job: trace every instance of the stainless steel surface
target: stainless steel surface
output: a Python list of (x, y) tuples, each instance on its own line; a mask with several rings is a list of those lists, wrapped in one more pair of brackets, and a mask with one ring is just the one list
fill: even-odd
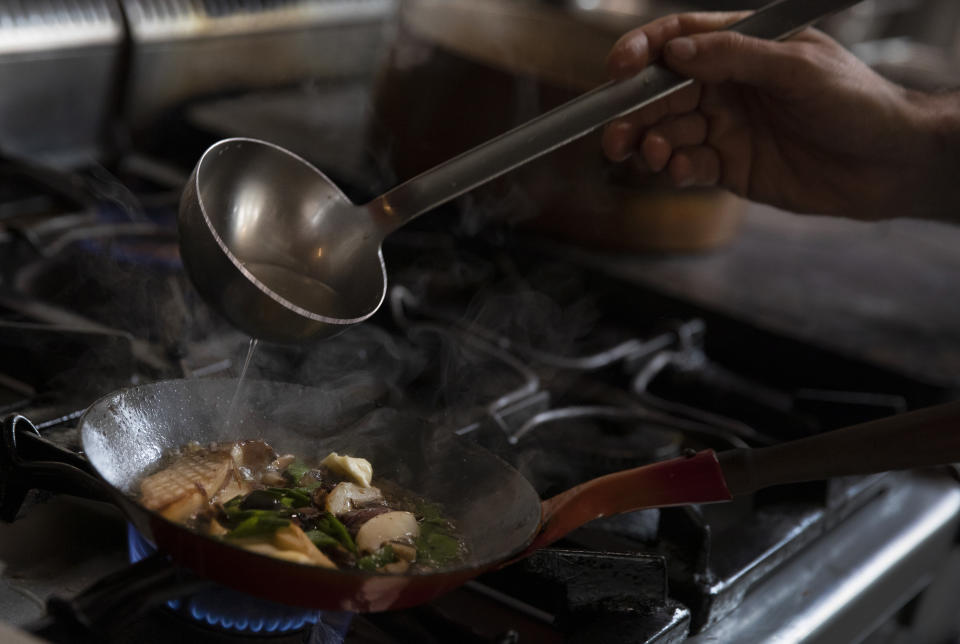
[(110, 102), (123, 36), (122, 20), (115, 3), (109, 0), (76, 0), (69, 2), (0, 2), (0, 151), (18, 156), (49, 159), (58, 163), (69, 164), (81, 158), (95, 156), (99, 150), (101, 134), (113, 107)]
[(801, 217), (759, 204), (750, 204), (737, 239), (721, 253), (665, 257), (601, 254), (566, 246), (555, 250), (566, 258), (635, 285), (694, 302), (705, 309), (815, 347), (843, 353), (882, 368), (951, 391), (960, 390), (960, 303), (953, 294), (960, 277), (956, 249), (960, 243), (960, 228), (943, 223), (904, 219), (874, 224), (832, 217)]
[[(944, 475), (908, 474), (883, 496), (869, 504), (809, 546), (793, 560), (753, 588), (740, 605), (723, 620), (688, 641), (693, 643), (726, 642), (856, 643), (862, 641), (932, 582), (949, 559), (960, 516), (960, 492), (955, 481)], [(948, 640), (910, 639), (904, 641), (944, 641)]]
[[(674, 92), (692, 81), (654, 64), (632, 78), (606, 84), (411, 179), (364, 205), (354, 205), (324, 175), (296, 156), (274, 145), (249, 139), (228, 139), (212, 146), (199, 161), (185, 191), (180, 211), (181, 251), (187, 269), (202, 295), (236, 326), (256, 338), (281, 342), (295, 342), (329, 335), (375, 314), (386, 294), (386, 273), (380, 248), (384, 236), (415, 217), (587, 133), (606, 122)], [(778, 0), (728, 28), (736, 32), (763, 38), (784, 38), (828, 14), (853, 4), (856, 0)]]
[(129, 26), (131, 53), (127, 107), (130, 124), (136, 131), (150, 127), (162, 113), (198, 96), (233, 90), (247, 90), (293, 84), (316, 78), (340, 78), (373, 75), (386, 47), (397, 0), (288, 0), (284, 2), (204, 3), (187, 1), (122, 0)]
[(17, 53), (44, 52), (115, 43), (122, 30), (115, 4), (109, 0), (75, 0), (69, 3), (31, 2), (0, 2), (0, 56)]

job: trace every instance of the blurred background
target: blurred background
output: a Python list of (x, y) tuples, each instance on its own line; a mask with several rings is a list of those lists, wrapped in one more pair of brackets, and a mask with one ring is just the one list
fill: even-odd
[[(378, 92), (398, 74), (418, 74), (424, 92), (455, 62), (472, 71), (499, 72), (516, 81), (485, 100), (514, 104), (514, 111), (552, 100), (549, 90), (580, 90), (602, 81), (602, 56), (619, 34), (654, 17), (678, 10), (705, 8), (750, 8), (762, 4), (754, 0), (689, 3), (648, 0), (474, 0), (3, 0), (0, 4), (0, 152), (61, 165), (111, 161), (135, 148), (178, 156), (175, 125), (239, 133), (267, 132), (299, 138), (298, 148), (352, 172), (360, 150), (372, 153), (366, 135), (382, 111), (394, 108), (390, 101), (377, 104)], [(950, 0), (867, 0), (825, 24), (824, 28), (876, 68), (906, 84), (930, 89), (957, 85), (960, 53), (960, 6)], [(349, 146), (331, 154), (329, 137), (354, 138)], [(472, 123), (465, 130), (486, 126)]]
[[(218, 0), (3, 0), (0, 4), (0, 158), (60, 169), (105, 169), (124, 184), (129, 170), (176, 190), (208, 143), (225, 136), (250, 136), (272, 140), (301, 154), (346, 186), (353, 197), (362, 199), (604, 81), (601, 62), (618, 35), (655, 17), (682, 9), (756, 7), (756, 0), (690, 3), (649, 0)], [(744, 207), (728, 196), (708, 191), (677, 193), (641, 183), (601, 160), (595, 137), (589, 137), (461, 201), (461, 223), (470, 230), (497, 216), (528, 223), (547, 211), (551, 216), (532, 225), (541, 232), (595, 246), (632, 250), (703, 250), (725, 244), (737, 231)], [(960, 85), (960, 5), (950, 0), (867, 0), (823, 24), (824, 28), (883, 73), (907, 85), (929, 89)], [(0, 218), (24, 215), (39, 203), (36, 195), (8, 185), (0, 187)], [(577, 224), (586, 213), (599, 223), (592, 232)], [(123, 190), (106, 181), (102, 190)]]

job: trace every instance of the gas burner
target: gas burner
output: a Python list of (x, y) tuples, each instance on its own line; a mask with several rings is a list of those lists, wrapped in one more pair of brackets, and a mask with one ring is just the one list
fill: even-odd
[[(270, 636), (310, 631), (310, 644), (341, 644), (353, 617), (351, 613), (322, 612), (298, 608), (264, 600), (223, 587), (215, 586), (185, 597), (169, 600), (166, 605), (172, 610), (208, 626), (246, 635), (257, 635)], [(133, 526), (128, 524), (128, 546), (131, 563), (135, 563), (156, 554), (156, 549)]]

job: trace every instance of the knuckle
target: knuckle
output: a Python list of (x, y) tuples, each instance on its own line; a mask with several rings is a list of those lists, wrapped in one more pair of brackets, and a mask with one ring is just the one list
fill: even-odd
[(670, 14), (654, 21), (647, 26), (646, 29), (653, 43), (661, 44), (679, 34), (681, 27), (681, 18), (679, 14)]
[(824, 64), (822, 53), (819, 47), (813, 43), (805, 42), (795, 42), (790, 44), (790, 48), (786, 50), (787, 56), (785, 62), (791, 75), (807, 75), (816, 71), (822, 68)]
[(636, 55), (642, 49), (641, 44), (645, 43), (646, 39), (646, 32), (642, 29), (636, 29), (629, 32), (619, 39), (615, 46), (615, 50), (626, 55)]
[(705, 61), (713, 61), (736, 60), (750, 54), (754, 45), (753, 40), (736, 32), (714, 32), (697, 37), (697, 50), (699, 59)]
[(680, 14), (672, 14), (667, 16), (663, 20), (663, 28), (667, 35), (675, 35), (681, 33), (682, 27), (682, 18)]
[(729, 40), (729, 47), (734, 53), (750, 55), (756, 52), (763, 41), (745, 36), (738, 33), (731, 33), (731, 37)]

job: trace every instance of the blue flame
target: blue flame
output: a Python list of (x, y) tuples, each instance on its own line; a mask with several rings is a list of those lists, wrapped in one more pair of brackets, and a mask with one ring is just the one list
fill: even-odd
[[(242, 632), (263, 633), (281, 633), (299, 630), (309, 625), (318, 625), (322, 628), (324, 644), (341, 644), (350, 625), (352, 614), (331, 612), (326, 613), (290, 606), (253, 597), (228, 588), (218, 586), (207, 591), (179, 599), (170, 600), (166, 604), (172, 609), (189, 615), (195, 620), (220, 628)], [(136, 562), (154, 553), (155, 549), (133, 526), (128, 524), (128, 548), (131, 561)]]

